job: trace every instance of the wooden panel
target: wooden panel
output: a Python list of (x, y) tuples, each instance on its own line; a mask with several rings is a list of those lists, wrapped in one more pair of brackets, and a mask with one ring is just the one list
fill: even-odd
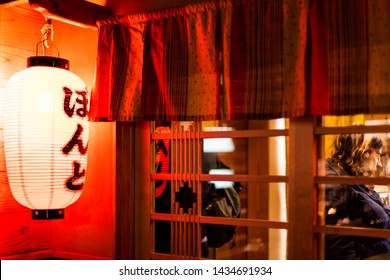
[(41, 41), (41, 35), (40, 30), (44, 23), (43, 17), (37, 12), (30, 10), (24, 6), (15, 6), (11, 8), (0, 7), (0, 70), (0, 89), (4, 88), (7, 81), (13, 74), (25, 68), (27, 64), (27, 57), (36, 55), (36, 44)]
[(2, 227), (0, 231), (0, 259), (10, 255), (14, 255), (51, 248), (51, 221), (33, 221), (31, 217), (32, 215), (30, 210), (25, 210), (22, 212), (14, 213), (0, 213), (0, 223)]

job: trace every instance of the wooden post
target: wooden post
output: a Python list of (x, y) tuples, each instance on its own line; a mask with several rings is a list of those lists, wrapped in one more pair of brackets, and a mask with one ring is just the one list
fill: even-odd
[(115, 209), (115, 259), (135, 259), (135, 204), (135, 184), (134, 179), (135, 173), (134, 160), (135, 156), (134, 147), (134, 124), (130, 123), (123, 123), (117, 122), (116, 127), (116, 186)]
[[(253, 219), (258, 219), (269, 220), (269, 183), (257, 182), (248, 182), (248, 218)], [(263, 138), (248, 138), (248, 174), (261, 175), (269, 175), (269, 139), (265, 137)], [(248, 227), (248, 244), (257, 245), (255, 242), (259, 242), (262, 246), (262, 250), (248, 252), (248, 259), (268, 259), (269, 253), (269, 228)], [(268, 121), (256, 121), (254, 122), (249, 122), (249, 129), (268, 129)]]
[(117, 122), (116, 129), (116, 171), (116, 230), (115, 259), (134, 259), (145, 260), (150, 259), (150, 254), (152, 250), (152, 226), (150, 216), (152, 204), (151, 187), (150, 140), (150, 122), (127, 122), (125, 123)]
[(316, 165), (316, 159), (314, 133), (314, 121), (312, 117), (303, 117), (301, 118), (294, 118), (290, 119), (289, 156), (290, 156), (289, 167), (290, 172), (289, 176), (288, 195), (288, 220), (289, 224), (288, 231), (288, 247), (287, 258), (291, 260), (296, 260), (315, 259), (316, 257), (314, 242), (314, 235), (313, 228), (317, 206), (315, 204), (314, 177)]
[(135, 259), (142, 260), (150, 259), (150, 254), (152, 251), (152, 224), (150, 216), (152, 205), (151, 180), (150, 176), (151, 172), (151, 159), (150, 126), (150, 121), (135, 122), (135, 159), (134, 164), (135, 174), (135, 206), (136, 204), (135, 213)]

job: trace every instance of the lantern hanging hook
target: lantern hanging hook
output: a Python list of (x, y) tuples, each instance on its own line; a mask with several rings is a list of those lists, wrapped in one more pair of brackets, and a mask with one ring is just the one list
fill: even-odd
[(38, 57), (38, 48), (39, 44), (42, 44), (42, 53), (44, 57), (46, 54), (46, 49), (48, 49), (50, 47), (49, 42), (54, 46), (57, 51), (58, 55), (58, 57), (60, 57), (58, 48), (56, 46), (54, 43), (54, 30), (51, 19), (46, 17), (44, 18), (46, 19), (45, 23), (41, 29), (42, 39), (41, 41), (37, 43), (36, 48), (36, 54)]

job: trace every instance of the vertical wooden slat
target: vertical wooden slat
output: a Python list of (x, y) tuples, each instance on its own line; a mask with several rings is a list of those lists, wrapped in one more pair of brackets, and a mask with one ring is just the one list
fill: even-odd
[(183, 208), (180, 208), (179, 211), (179, 220), (178, 225), (179, 223), (179, 228), (178, 235), (176, 237), (178, 240), (178, 248), (179, 246), (178, 254), (176, 255), (183, 256), (183, 234)]
[[(176, 156), (176, 142), (175, 140), (176, 136), (175, 132), (176, 128), (173, 122), (171, 125), (171, 160), (170, 158), (171, 164), (171, 172), (172, 176), (171, 185), (171, 212), (172, 214), (176, 214), (175, 192), (176, 192), (176, 182), (174, 174), (176, 173), (176, 168), (177, 164), (175, 160)], [(171, 254), (174, 255), (176, 254), (176, 241), (174, 237), (174, 234), (176, 230), (176, 223), (175, 221), (171, 221)]]
[[(192, 133), (193, 137), (192, 141), (191, 154), (191, 166), (192, 166), (191, 170), (193, 177), (193, 181), (194, 189), (196, 193), (197, 196), (199, 192), (199, 176), (197, 176), (197, 168), (196, 170), (197, 164), (196, 165), (197, 152), (196, 148), (198, 141), (197, 143), (196, 133), (195, 135), (196, 129), (196, 123), (192, 123), (190, 132)], [(196, 215), (198, 214), (197, 207), (199, 203), (198, 197), (196, 202), (192, 210), (191, 229), (191, 238), (193, 241), (197, 240), (198, 242), (191, 242), (192, 248), (192, 257), (195, 258), (200, 257), (196, 254), (198, 253), (197, 246), (200, 242), (199, 243), (200, 238), (198, 237), (197, 236), (197, 232)]]
[[(195, 166), (196, 170), (195, 175), (196, 173), (197, 189), (197, 204), (195, 208), (196, 212), (196, 216), (200, 216), (202, 213), (202, 194), (200, 178), (199, 176), (202, 172), (202, 153), (203, 151), (202, 142), (200, 138), (201, 127), (201, 123), (199, 122), (195, 122), (195, 129), (194, 127), (195, 132), (196, 146), (195, 148), (196, 162)], [(200, 258), (201, 256), (201, 226), (199, 222), (197, 220), (196, 225), (196, 247), (197, 257)]]
[(182, 130), (184, 133), (184, 139), (182, 140), (183, 144), (183, 173), (188, 174), (188, 142), (189, 140), (187, 136), (188, 136), (187, 131), (183, 129), (185, 128), (182, 126), (181, 125)]
[[(176, 189), (175, 187), (175, 192), (178, 192), (180, 187), (179, 182), (181, 180), (180, 171), (180, 147), (179, 140), (180, 142), (179, 134), (180, 130), (179, 125), (176, 121), (175, 126), (175, 143), (176, 151), (174, 159), (176, 166), (174, 173), (176, 176), (175, 183)], [(179, 221), (175, 221), (175, 231), (173, 232), (176, 245), (175, 255), (178, 256), (180, 255), (180, 232), (179, 234), (180, 228), (180, 223)], [(175, 212), (176, 216), (180, 215), (180, 208), (179, 203), (176, 203), (176, 210)]]
[(184, 169), (184, 149), (182, 133), (183, 131), (183, 126), (180, 125), (180, 122), (178, 125), (178, 142), (179, 152), (178, 157), (179, 167), (178, 171), (179, 175), (179, 187), (183, 186), (183, 181), (186, 179), (183, 177)]
[[(177, 203), (175, 203), (175, 194), (177, 190), (177, 186), (176, 181), (177, 177), (175, 176), (177, 168), (176, 156), (177, 152), (177, 145), (176, 135), (175, 130), (176, 132), (176, 127), (175, 123), (172, 123), (171, 128), (171, 171), (172, 175), (171, 186), (171, 212), (173, 215), (177, 214)], [(172, 255), (176, 255), (177, 251), (177, 245), (175, 237), (176, 228), (177, 224), (176, 221), (171, 221), (171, 253)]]
[[(191, 147), (192, 147), (191, 131), (192, 125), (189, 125), (186, 132), (187, 136), (186, 135), (187, 141), (187, 146), (186, 150), (187, 152), (187, 171), (189, 175), (190, 173), (189, 183), (194, 192), (195, 188), (195, 187), (193, 178), (192, 173), (193, 175), (191, 161), (192, 155), (191, 151), (192, 151)], [(190, 259), (192, 254), (191, 249), (191, 222), (191, 218), (193, 214), (193, 209), (189, 209), (188, 214), (186, 218), (186, 226), (187, 230), (186, 239), (186, 244), (187, 248), (186, 259)]]
[(192, 209), (189, 209), (188, 214), (185, 218), (186, 236), (186, 241), (185, 239), (186, 247), (186, 259), (190, 259), (191, 255), (191, 246), (190, 239), (191, 233), (190, 222), (190, 218), (192, 215)]
[(190, 259), (191, 257), (191, 252), (190, 254), (191, 249), (190, 240), (191, 233), (190, 226), (190, 218), (192, 214), (189, 208), (189, 211), (187, 215), (185, 217), (185, 226), (186, 230), (185, 239), (185, 257), (186, 259)]

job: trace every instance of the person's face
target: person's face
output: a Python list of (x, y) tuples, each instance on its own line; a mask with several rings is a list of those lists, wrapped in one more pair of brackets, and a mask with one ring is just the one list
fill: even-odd
[(370, 154), (363, 160), (363, 171), (365, 175), (371, 176), (375, 175), (379, 168), (380, 169), (382, 167), (380, 155), (380, 150), (378, 154), (378, 152), (374, 150), (371, 150)]

